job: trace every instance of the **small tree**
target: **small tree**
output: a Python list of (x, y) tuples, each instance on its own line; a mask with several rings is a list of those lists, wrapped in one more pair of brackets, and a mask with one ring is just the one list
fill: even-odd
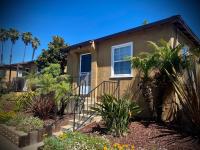
[(152, 78), (150, 77), (150, 73), (155, 67), (156, 69), (157, 63), (156, 56), (149, 53), (140, 53), (139, 55), (131, 58), (132, 66), (134, 68), (138, 69), (142, 74), (141, 78), (141, 82), (140, 86), (142, 91), (142, 94), (146, 102), (148, 102), (149, 110), (151, 114), (151, 116), (156, 117), (156, 115), (154, 109), (154, 101), (152, 91)]
[(70, 77), (66, 75), (59, 75), (61, 74), (60, 65), (58, 64), (50, 64), (48, 67), (44, 68), (38, 76), (33, 78), (29, 79), (31, 84), (35, 84), (36, 86), (36, 91), (41, 95), (48, 95), (49, 93), (53, 93), (55, 102), (57, 104), (58, 114), (63, 115), (69, 99), (71, 91)]
[(39, 70), (41, 70), (46, 67), (47, 67), (51, 64), (53, 63), (56, 64), (60, 64), (61, 71), (65, 70), (64, 69), (64, 63), (65, 57), (63, 53), (61, 52), (61, 48), (65, 47), (68, 45), (64, 43), (64, 39), (58, 36), (53, 36), (52, 43), (51, 41), (48, 45), (48, 49), (46, 51), (44, 48), (41, 54), (36, 61), (37, 67), (38, 65)]

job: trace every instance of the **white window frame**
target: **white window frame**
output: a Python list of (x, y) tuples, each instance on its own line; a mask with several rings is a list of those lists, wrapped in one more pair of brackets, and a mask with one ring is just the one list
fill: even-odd
[(133, 77), (133, 70), (131, 67), (131, 73), (129, 74), (114, 74), (114, 51), (116, 48), (120, 48), (128, 46), (132, 47), (131, 48), (131, 58), (133, 55), (133, 42), (129, 42), (127, 43), (122, 44), (118, 45), (115, 45), (111, 47), (111, 77), (109, 78), (122, 78)]

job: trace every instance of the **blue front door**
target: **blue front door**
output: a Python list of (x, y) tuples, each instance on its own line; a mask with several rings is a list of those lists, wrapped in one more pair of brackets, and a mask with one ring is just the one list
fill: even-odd
[(91, 54), (87, 53), (88, 54), (81, 54), (80, 57), (80, 78), (81, 88), (80, 93), (82, 94), (86, 94), (90, 91), (91, 87)]

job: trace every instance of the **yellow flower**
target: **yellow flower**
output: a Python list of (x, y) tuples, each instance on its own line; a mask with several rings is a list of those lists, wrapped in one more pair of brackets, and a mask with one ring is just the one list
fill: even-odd
[(134, 150), (135, 149), (133, 144), (131, 147), (131, 150)]
[(107, 146), (105, 144), (103, 150), (108, 150)]
[(120, 145), (117, 143), (116, 143), (112, 146), (115, 148)]
[(122, 146), (119, 144), (117, 148), (119, 149), (117, 150), (123, 150), (123, 146)]

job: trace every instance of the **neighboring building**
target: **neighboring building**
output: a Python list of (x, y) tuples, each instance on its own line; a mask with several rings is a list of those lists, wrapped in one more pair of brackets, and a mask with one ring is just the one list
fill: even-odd
[(28, 61), (30, 62), (19, 63), (8, 65), (4, 65), (0, 66), (0, 79), (1, 77), (4, 82), (8, 82), (9, 80), (10, 68), (11, 70), (11, 81), (17, 77), (23, 77), (28, 73), (32, 71), (37, 71), (37, 67), (35, 63), (33, 62), (35, 61)]
[(73, 82), (79, 82), (80, 78), (82, 79), (86, 79), (87, 83), (87, 88), (86, 93), (93, 89), (99, 84), (104, 81), (113, 81), (120, 80), (120, 95), (122, 95), (129, 91), (131, 84), (134, 89), (133, 84), (136, 78), (136, 71), (131, 68), (131, 63), (123, 58), (126, 57), (136, 55), (141, 52), (150, 50), (147, 41), (152, 41), (156, 42), (162, 39), (167, 41), (171, 41), (172, 46), (179, 44), (177, 43), (185, 44), (183, 51), (190, 47), (199, 46), (200, 42), (198, 38), (191, 30), (186, 24), (180, 16), (172, 16), (172, 17), (155, 22), (144, 25), (131, 29), (110, 35), (93, 40), (91, 40), (76, 44), (69, 47), (64, 50), (68, 54), (67, 73), (73, 77), (76, 77)]

